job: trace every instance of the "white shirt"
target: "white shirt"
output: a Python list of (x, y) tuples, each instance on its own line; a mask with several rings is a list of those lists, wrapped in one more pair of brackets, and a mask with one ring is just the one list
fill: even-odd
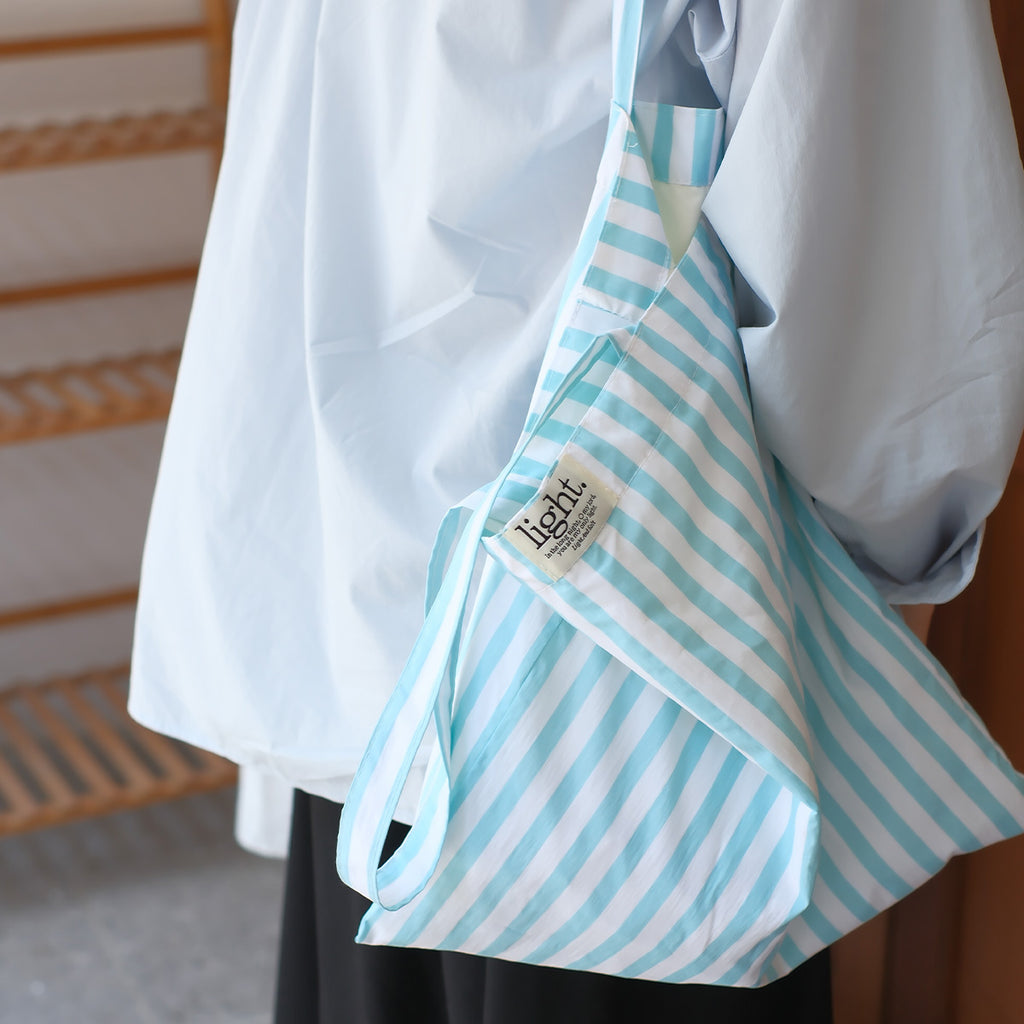
[[(242, 0), (236, 25), (226, 146), (147, 537), (137, 622), (130, 708), (139, 721), (339, 801), (421, 623), (426, 561), (444, 511), (496, 475), (515, 445), (586, 207), (605, 132), (610, 91), (610, 2), (435, 0), (430, 3)], [(647, 7), (639, 98), (726, 107), (728, 150), (703, 208), (740, 271), (741, 332), (760, 437), (816, 498), (829, 523), (891, 602), (947, 601), (971, 578), (983, 522), (1002, 492), (1022, 425), (1024, 367), (1024, 187), (987, 7), (983, 0), (651, 0)]]

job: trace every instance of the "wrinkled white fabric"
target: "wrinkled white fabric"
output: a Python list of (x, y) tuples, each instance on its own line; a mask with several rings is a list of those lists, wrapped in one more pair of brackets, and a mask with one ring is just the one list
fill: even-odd
[[(421, 623), (427, 557), (443, 512), (498, 472), (517, 438), (590, 193), (608, 121), (611, 3), (442, 0), (423, 5), (242, 0), (237, 19), (226, 146), (150, 522), (138, 609), (130, 710), (142, 722), (339, 801)], [(832, 527), (892, 602), (948, 600), (971, 578), (983, 521), (1002, 491), (1021, 428), (1024, 350), (1024, 189), (986, 4), (980, 0), (652, 0), (647, 9), (639, 98), (726, 107), (728, 148), (704, 209), (741, 273), (742, 335), (760, 436), (816, 498)]]

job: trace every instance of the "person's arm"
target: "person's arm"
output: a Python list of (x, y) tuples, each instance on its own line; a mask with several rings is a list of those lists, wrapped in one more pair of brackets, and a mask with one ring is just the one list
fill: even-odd
[(703, 208), (739, 271), (741, 334), (759, 437), (815, 500), (820, 513), (882, 595), (895, 606), (949, 601), (966, 586), (976, 566), (983, 522), (1002, 494), (1024, 420), (1024, 180), (987, 4), (980, 0), (857, 0), (784, 0), (773, 24), (741, 111), (734, 119), (726, 154)]

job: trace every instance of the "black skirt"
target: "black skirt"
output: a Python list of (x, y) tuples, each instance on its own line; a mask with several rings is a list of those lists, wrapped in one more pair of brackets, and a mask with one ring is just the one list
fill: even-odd
[[(747, 1024), (751, 1021), (793, 1024), (830, 1024), (832, 1019), (828, 951), (816, 956), (784, 978), (761, 989), (729, 989), (712, 986), (667, 984), (514, 963), (457, 953), (358, 945), (352, 939), (369, 902), (340, 882), (334, 865), (340, 806), (323, 799), (296, 792), (285, 891), (275, 1024), (599, 1024), (705, 1024)], [(398, 845), (407, 828), (394, 823), (389, 833), (385, 857)]]

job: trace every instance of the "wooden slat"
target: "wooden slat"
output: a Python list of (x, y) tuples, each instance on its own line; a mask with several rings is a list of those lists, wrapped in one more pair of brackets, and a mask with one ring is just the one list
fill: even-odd
[(27, 624), (54, 618), (95, 612), (134, 604), (138, 595), (137, 586), (118, 590), (88, 595), (52, 602), (0, 611), (0, 629)]
[(139, 360), (125, 362), (113, 368), (117, 375), (130, 382), (138, 392), (138, 399), (143, 402), (155, 396), (160, 397), (166, 396), (168, 392), (159, 388), (153, 380), (138, 372)]
[(97, 679), (95, 688), (103, 693), (113, 711), (131, 728), (146, 752), (161, 769), (170, 784), (183, 784), (194, 771), (182, 754), (168, 738), (148, 730), (143, 730), (127, 713), (124, 696), (110, 677)]
[(9, 760), (0, 754), (0, 793), (8, 807), (4, 810), (0, 810), (0, 821), (7, 820), (14, 822), (23, 822), (31, 818), (37, 811), (39, 804), (37, 798), (28, 790)]
[(148, 766), (141, 762), (137, 754), (121, 735), (95, 708), (86, 696), (81, 692), (82, 688), (65, 679), (56, 682), (54, 688), (64, 699), (69, 709), (73, 711), (76, 719), (84, 725), (92, 736), (100, 741), (104, 753), (123, 777), (129, 789), (142, 790), (153, 783), (153, 775)]
[(0, 791), (4, 792), (9, 807), (0, 813), (0, 836), (219, 788), (236, 780), (235, 766), (211, 753), (197, 751), (145, 729), (126, 714), (124, 686), (128, 666), (119, 666), (74, 677), (52, 679), (34, 684), (22, 684), (0, 693), (0, 744), (17, 760), (5, 761), (0, 750)]
[(123, 393), (108, 378), (104, 372), (110, 367), (105, 363), (81, 367), (76, 374), (79, 378), (84, 379), (90, 388), (97, 392), (103, 403), (111, 407), (115, 406), (123, 400)]
[(18, 412), (10, 412), (6, 410), (0, 416), (0, 421), (6, 422), (15, 421), (23, 425), (23, 429), (34, 431), (47, 429), (51, 425), (56, 425), (60, 420), (59, 414), (40, 400), (33, 388), (35, 381), (32, 376), (26, 375), (20, 380), (9, 380), (3, 388), (4, 394), (21, 408)]
[(227, 103), (230, 72), (230, 53), (231, 17), (226, 0), (204, 0), (207, 34), (208, 74), (207, 86), (211, 103), (221, 109), (226, 109)]
[(148, 270), (53, 282), (46, 284), (0, 289), (0, 305), (15, 305), (57, 300), (68, 298), (167, 285), (194, 281), (199, 267), (195, 264)]
[[(77, 412), (80, 418), (90, 418), (97, 414), (98, 408), (96, 401), (90, 401), (87, 396), (67, 384), (66, 380), (60, 374), (53, 374), (47, 379), (39, 374), (33, 374), (37, 382), (47, 390), (60, 399), (66, 409), (73, 414)], [(0, 379), (0, 387), (4, 386)]]
[[(0, 378), (0, 393), (9, 400), (0, 407), (0, 444), (22, 443), (72, 433), (123, 426), (165, 418), (169, 411), (173, 393), (173, 375), (167, 371), (168, 352), (101, 360), (91, 364), (65, 364), (46, 370), (33, 370), (14, 376)], [(179, 354), (176, 349), (171, 355), (175, 362)]]
[(159, 46), (201, 41), (207, 37), (208, 29), (205, 24), (183, 24), (74, 35), (59, 35), (0, 40), (0, 59), (31, 57), (64, 54), (101, 49), (114, 49)]
[(41, 693), (34, 688), (28, 686), (21, 691), (22, 700), (59, 748), (68, 761), (69, 766), (87, 787), (88, 793), (82, 799), (109, 799), (115, 795), (117, 784), (102, 764), (81, 740), (49, 705)]
[[(128, 717), (122, 685), (128, 667), (17, 686), (0, 693), (0, 786), (5, 808), (0, 813), (0, 836), (223, 786), (235, 781), (235, 766), (210, 753), (194, 750), (143, 728)], [(201, 109), (37, 125), (31, 128), (0, 130), (0, 170), (20, 170), (81, 161), (132, 157), (206, 146), (219, 163), (227, 99), (231, 18), (226, 0), (203, 0), (204, 23), (74, 35), (0, 40), (0, 59), (33, 57), (104, 49), (206, 42), (208, 105)], [(0, 443), (134, 422), (167, 414), (180, 353), (174, 351), (37, 370), (0, 380)], [(198, 267), (192, 264), (0, 289), (0, 307), (194, 282)], [(0, 628), (127, 605), (137, 598), (135, 587), (0, 612)]]
[(21, 171), (43, 167), (92, 161), (140, 157), (200, 148), (219, 148), (223, 138), (224, 112), (218, 109), (203, 108), (186, 111), (124, 116), (108, 119), (89, 119), (67, 123), (46, 123), (27, 128), (0, 129), (0, 171)]
[[(203, 0), (208, 32), (206, 48), (207, 60), (207, 90), (210, 104), (224, 113), (226, 118), (229, 90), (232, 17), (227, 0)], [(223, 151), (223, 132), (220, 142), (213, 150), (212, 177), (215, 185)]]
[[(35, 782), (49, 796), (49, 801), (57, 812), (71, 806), (78, 797), (69, 782), (54, 764), (49, 755), (36, 739), (17, 718), (0, 698), (0, 726), (6, 739), (14, 748)], [(15, 691), (0, 696), (7, 699), (15, 696)]]

